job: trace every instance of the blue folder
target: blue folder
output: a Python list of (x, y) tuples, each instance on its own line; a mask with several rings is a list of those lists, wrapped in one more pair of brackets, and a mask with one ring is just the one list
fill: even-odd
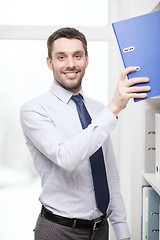
[[(132, 18), (113, 23), (112, 25), (118, 44), (121, 55), (125, 68), (131, 66), (139, 66), (140, 68), (138, 71), (128, 74), (128, 79), (136, 77), (149, 77), (149, 83), (145, 83), (136, 84), (140, 86), (147, 85), (151, 86), (151, 90), (146, 94), (148, 94), (147, 98), (154, 97), (160, 95), (160, 11), (156, 11), (151, 13)], [(137, 98), (139, 99), (134, 99), (134, 101), (139, 101), (143, 99)]]
[(160, 201), (160, 197), (156, 191), (152, 188), (150, 186), (146, 185), (147, 186), (142, 186), (142, 231), (141, 240), (146, 240), (144, 239), (153, 240), (158, 240), (159, 238), (159, 211)]
[(149, 195), (148, 196), (149, 200), (148, 209), (149, 210), (148, 215), (148, 239), (157, 240), (159, 239), (159, 209), (160, 201), (160, 197), (157, 192), (153, 190), (154, 191), (149, 191)]

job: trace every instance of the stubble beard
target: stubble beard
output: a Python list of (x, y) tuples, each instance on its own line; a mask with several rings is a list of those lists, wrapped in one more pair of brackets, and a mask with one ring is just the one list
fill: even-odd
[[(57, 78), (54, 77), (56, 83), (57, 81), (58, 85), (59, 85), (65, 89), (71, 92), (75, 92), (80, 90), (81, 89), (82, 79), (83, 78), (79, 79), (79, 81), (75, 84), (70, 86), (70, 85), (66, 83), (61, 81)], [(75, 80), (71, 80), (69, 81), (73, 81)]]
[[(63, 77), (59, 76), (61, 75), (57, 73), (56, 72), (53, 66), (52, 65), (53, 71), (53, 73), (54, 81), (59, 85), (65, 89), (71, 92), (75, 92), (74, 93), (79, 91), (81, 89), (82, 81), (83, 78), (85, 73), (85, 68), (83, 72), (84, 73), (81, 72), (83, 71), (78, 70), (76, 71), (80, 72), (82, 73), (79, 77), (78, 81), (73, 79), (64, 80)], [(73, 71), (76, 69), (68, 69), (67, 70)], [(75, 83), (72, 84), (72, 82), (73, 82), (75, 81)], [(61, 74), (63, 74), (62, 71)], [(66, 82), (69, 81), (69, 83)]]

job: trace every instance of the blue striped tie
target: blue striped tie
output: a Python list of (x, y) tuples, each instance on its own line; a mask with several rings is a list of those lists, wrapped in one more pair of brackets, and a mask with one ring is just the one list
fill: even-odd
[[(104, 159), (102, 149), (102, 147), (101, 147), (91, 156), (90, 157), (90, 162), (92, 173), (94, 187), (96, 203), (97, 203), (97, 206), (101, 212), (105, 215), (106, 215), (106, 211), (109, 203), (109, 191), (107, 177), (105, 167)], [(91, 118), (84, 104), (82, 95), (78, 94), (79, 95), (74, 95), (71, 97), (72, 99), (76, 104), (77, 109), (80, 121), (83, 129), (85, 129), (91, 122)]]

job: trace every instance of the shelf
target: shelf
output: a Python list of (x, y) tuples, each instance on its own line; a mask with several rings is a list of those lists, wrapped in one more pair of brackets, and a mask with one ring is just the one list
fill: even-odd
[(147, 182), (151, 185), (156, 192), (160, 195), (160, 174), (152, 173), (144, 173), (143, 176)]
[(156, 96), (150, 99), (160, 99), (160, 95)]

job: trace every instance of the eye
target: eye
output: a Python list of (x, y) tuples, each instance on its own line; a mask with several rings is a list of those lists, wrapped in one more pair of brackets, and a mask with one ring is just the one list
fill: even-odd
[(65, 56), (61, 55), (59, 57), (58, 55), (58, 60), (63, 61), (65, 58)]
[(76, 54), (78, 55), (75, 55), (76, 60), (77, 59), (81, 59), (81, 55), (80, 54)]

